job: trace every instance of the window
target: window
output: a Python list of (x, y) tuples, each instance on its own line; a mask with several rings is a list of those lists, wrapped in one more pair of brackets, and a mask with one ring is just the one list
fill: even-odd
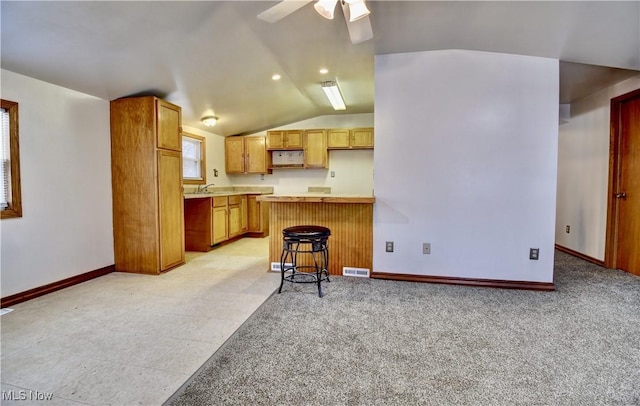
[(2, 152), (1, 172), (1, 176), (0, 180), (3, 186), (3, 192), (0, 201), (1, 219), (9, 218), (22, 217), (22, 211), (20, 181), (19, 145), (18, 132), (18, 103), (1, 99)]
[(204, 137), (186, 133), (183, 133), (182, 142), (183, 174), (183, 184), (205, 184), (206, 164), (205, 154), (206, 146)]

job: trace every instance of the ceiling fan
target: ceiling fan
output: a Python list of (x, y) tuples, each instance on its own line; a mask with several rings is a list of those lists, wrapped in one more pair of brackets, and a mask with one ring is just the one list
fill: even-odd
[[(340, 1), (352, 44), (357, 44), (373, 38), (373, 32), (371, 26), (370, 20), (368, 16), (370, 12), (367, 8), (364, 0), (318, 0), (313, 6), (319, 14), (328, 19), (333, 19), (336, 4)], [(257, 17), (262, 20), (271, 23), (278, 21), (306, 5), (315, 0), (282, 0), (281, 2), (257, 15)]]

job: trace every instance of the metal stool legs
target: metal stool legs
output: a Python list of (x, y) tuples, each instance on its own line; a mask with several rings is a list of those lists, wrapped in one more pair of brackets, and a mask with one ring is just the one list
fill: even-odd
[(283, 232), (283, 247), (280, 260), (281, 280), (278, 293), (281, 293), (285, 281), (293, 283), (316, 283), (318, 291), (319, 297), (323, 297), (321, 282), (325, 280), (330, 283), (328, 268), (328, 251), (327, 240), (330, 233), (329, 229), (317, 226), (299, 226), (287, 228)]

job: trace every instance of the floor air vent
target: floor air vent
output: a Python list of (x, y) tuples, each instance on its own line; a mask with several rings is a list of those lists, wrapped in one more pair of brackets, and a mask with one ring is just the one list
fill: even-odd
[(343, 276), (365, 277), (369, 277), (369, 269), (365, 268), (364, 268), (343, 267)]
[[(279, 262), (272, 262), (271, 265), (271, 271), (278, 272), (282, 271), (281, 270), (281, 263)], [(284, 263), (286, 264), (284, 265), (288, 267), (294, 265), (290, 263)]]

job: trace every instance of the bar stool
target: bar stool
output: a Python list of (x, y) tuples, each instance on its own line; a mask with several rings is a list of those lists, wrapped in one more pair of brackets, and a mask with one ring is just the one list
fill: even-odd
[[(292, 283), (317, 283), (319, 297), (323, 297), (321, 286), (323, 280), (330, 282), (328, 270), (328, 250), (327, 241), (331, 233), (329, 228), (311, 225), (302, 225), (283, 229), (283, 247), (280, 264), (281, 274), (281, 283), (278, 292), (280, 294), (285, 280)], [(291, 273), (286, 275), (287, 271)]]

